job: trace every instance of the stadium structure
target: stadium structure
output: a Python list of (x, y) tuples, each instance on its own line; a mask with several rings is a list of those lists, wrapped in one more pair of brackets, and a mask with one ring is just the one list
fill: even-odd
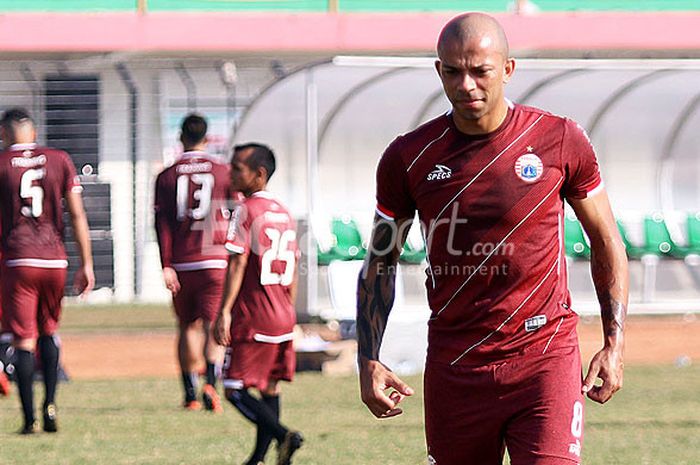
[[(433, 67), (435, 39), (442, 25), (458, 11), (479, 10), (493, 13), (506, 28), (517, 63), (516, 76), (506, 89), (509, 99), (575, 118), (587, 129), (598, 153), (613, 206), (631, 258), (631, 313), (684, 312), (700, 310), (700, 111), (700, 7), (696, 1), (606, 1), (536, 0), (532, 2), (450, 1), (289, 0), (283, 1), (112, 0), (0, 1), (0, 109), (25, 105), (38, 120), (41, 142), (70, 152), (85, 184), (85, 198), (95, 252), (98, 288), (93, 298), (114, 301), (166, 301), (153, 226), (152, 202), (155, 175), (178, 155), (178, 125), (185, 112), (198, 111), (210, 118), (212, 151), (226, 155), (233, 143), (255, 140), (271, 144), (281, 161), (270, 188), (289, 204), (304, 234), (304, 284), (298, 307), (303, 315), (353, 320), (354, 286), (374, 209), (374, 171), (380, 152), (396, 136), (449, 109)], [(575, 307), (584, 313), (596, 311), (588, 269), (589, 244), (576, 219), (569, 214), (566, 220), (566, 243)], [(419, 230), (413, 228), (402, 256), (398, 304), (424, 314), (426, 306), (422, 289), (424, 248)]]

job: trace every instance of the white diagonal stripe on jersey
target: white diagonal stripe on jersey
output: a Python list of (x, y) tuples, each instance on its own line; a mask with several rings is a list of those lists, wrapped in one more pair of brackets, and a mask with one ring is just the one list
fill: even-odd
[(467, 349), (450, 364), (453, 365), (457, 363), (467, 354), (472, 350), (482, 344), (498, 332), (509, 322), (540, 288), (549, 277), (554, 270), (554, 269), (558, 267), (559, 258), (558, 256), (556, 261), (544, 277), (531, 292), (521, 303), (499, 326), (486, 336), (479, 341), (475, 343)]
[(441, 210), (431, 223), (431, 229), (428, 234), (428, 239), (432, 238), (434, 227), (438, 222), (442, 215), (451, 204), (468, 188), (491, 166), (526, 134), (545, 116), (541, 114), (536, 120), (517, 137), (505, 148), (498, 154), (473, 177)]
[(441, 139), (449, 131), (450, 127), (448, 126), (442, 134), (438, 137), (429, 142), (421, 151), (418, 155), (412, 162), (407, 169), (406, 172), (410, 171), (410, 170), (414, 165), (417, 161), (431, 145)]
[(564, 317), (561, 317), (560, 321), (555, 330), (555, 331), (550, 338), (547, 343), (542, 353), (544, 354), (547, 350), (554, 337), (555, 337), (559, 330), (564, 320)]
[(536, 211), (537, 211), (542, 204), (559, 188), (564, 178), (560, 176), (560, 178), (553, 188), (518, 224), (507, 234), (475, 269), (467, 278), (463, 283), (432, 319), (433, 320), (437, 318), (451, 303), (466, 285), (481, 269), (484, 265), (496, 252), (511, 235)]

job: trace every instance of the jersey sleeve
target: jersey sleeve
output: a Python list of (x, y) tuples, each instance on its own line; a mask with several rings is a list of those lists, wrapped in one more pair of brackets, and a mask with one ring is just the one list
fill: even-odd
[(585, 199), (604, 187), (594, 148), (584, 129), (572, 120), (566, 119), (562, 144), (562, 161), (564, 166), (565, 178), (563, 189), (564, 197), (571, 199)]
[(233, 254), (248, 254), (250, 250), (251, 224), (249, 213), (245, 202), (241, 202), (236, 205), (232, 212), (226, 239), (225, 246), (226, 250)]
[(172, 253), (173, 233), (168, 213), (167, 200), (164, 194), (164, 175), (162, 172), (157, 178), (156, 182), (154, 206), (156, 235), (158, 241), (162, 268), (172, 267)]
[(409, 189), (407, 172), (401, 156), (399, 139), (396, 139), (385, 151), (379, 161), (376, 174), (377, 203), (376, 212), (382, 218), (393, 221), (398, 218), (413, 218), (416, 207)]

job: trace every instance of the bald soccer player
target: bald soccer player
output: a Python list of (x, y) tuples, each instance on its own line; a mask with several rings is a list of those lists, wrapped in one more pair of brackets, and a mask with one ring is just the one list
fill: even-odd
[[(400, 402), (414, 391), (378, 360), (380, 345), (394, 297), (395, 267), (413, 215), (417, 210), (427, 243), (428, 264), (426, 284), (431, 312), (425, 378), (425, 420), (430, 465), (501, 465), (506, 447), (513, 465), (579, 465), (583, 435), (583, 396), (604, 404), (622, 385), (623, 330), (628, 298), (627, 262), (592, 146), (583, 130), (573, 120), (511, 102), (504, 98), (504, 87), (516, 69), (503, 30), (493, 17), (471, 12), (449, 21), (440, 34), (435, 66), (453, 110), (396, 139), (382, 155), (377, 170), (377, 207), (370, 250), (359, 280), (357, 320), (362, 401), (378, 419), (401, 414)], [(592, 360), (583, 380), (576, 329), (578, 318), (571, 307), (563, 242), (564, 200), (572, 206), (591, 240), (591, 270), (601, 309), (604, 345)]]
[(68, 263), (63, 241), (63, 201), (68, 209), (81, 262), (75, 274), (74, 288), (84, 295), (94, 287), (94, 276), (88, 225), (81, 197), (82, 190), (73, 164), (68, 154), (62, 151), (36, 145), (36, 126), (25, 109), (15, 108), (6, 111), (0, 119), (0, 135), (5, 149), (0, 154), (0, 213), (1, 219), (3, 331), (11, 333), (15, 352), (14, 373), (20, 396), (25, 423), (19, 433), (30, 434), (37, 430), (33, 401), (34, 353), (38, 347), (44, 377), (43, 429), (47, 432), (56, 432), (58, 428), (55, 396), (58, 377), (59, 343), (55, 333), (58, 327)]

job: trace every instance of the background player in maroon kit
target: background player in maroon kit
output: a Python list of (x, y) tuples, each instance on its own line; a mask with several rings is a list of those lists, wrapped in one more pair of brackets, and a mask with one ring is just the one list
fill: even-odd
[(172, 294), (175, 311), (179, 321), (178, 354), (185, 396), (184, 407), (192, 411), (201, 407), (196, 399), (198, 375), (195, 370), (203, 355), (206, 362), (206, 383), (203, 389), (202, 396), (206, 409), (217, 412), (223, 411), (220, 400), (215, 388), (216, 380), (223, 358), (223, 349), (212, 337), (212, 325), (219, 306), (226, 270), (228, 255), (224, 247), (229, 214), (230, 184), (229, 166), (221, 160), (206, 153), (207, 122), (202, 116), (191, 114), (182, 121), (180, 138), (185, 152), (177, 162), (160, 173), (156, 182), (155, 209), (156, 228), (165, 283)]
[[(372, 238), (372, 247), (359, 280), (357, 321), (362, 399), (375, 416), (383, 418), (400, 414), (399, 402), (414, 392), (378, 360), (380, 344), (393, 301), (395, 266), (415, 211), (419, 214), (428, 250), (428, 275), (426, 283), (431, 314), (425, 377), (425, 416), (429, 462), (436, 465), (500, 464), (507, 446), (512, 465), (579, 464), (583, 429), (583, 394), (600, 403), (606, 402), (622, 385), (623, 330), (628, 294), (626, 256), (599, 173), (596, 157), (584, 132), (573, 121), (533, 108), (511, 104), (502, 92), (516, 65), (509, 55), (506, 37), (500, 25), (488, 15), (474, 13), (457, 16), (446, 25), (439, 38), (436, 68), (453, 110), (396, 139), (383, 154), (377, 169), (377, 212)], [(563, 242), (563, 200), (569, 201), (591, 240), (591, 269), (601, 308), (605, 346), (592, 359), (587, 376), (582, 381), (576, 329), (577, 316), (570, 307)]]
[[(280, 408), (280, 396), (279, 381), (292, 381), (295, 368), (295, 354), (292, 341), (296, 317), (294, 306), (297, 279), (296, 266), (298, 251), (294, 221), (285, 207), (264, 189), (275, 170), (275, 156), (267, 146), (257, 144), (235, 146), (232, 162), (232, 188), (243, 193), (245, 199), (233, 213), (225, 247), (231, 252), (223, 298), (216, 326), (216, 338), (221, 344), (230, 345), (224, 370), (224, 385), (227, 399), (247, 418), (258, 426), (255, 450), (246, 465), (257, 465), (262, 462), (272, 439), (278, 440), (278, 465), (290, 464), (293, 453), (301, 446), (303, 439), (300, 433), (288, 429), (279, 422)], [(249, 393), (248, 388), (256, 388), (261, 394), (260, 400)]]
[(36, 430), (33, 400), (34, 351), (38, 348), (44, 374), (45, 396), (43, 407), (43, 429), (48, 432), (57, 432), (55, 396), (58, 375), (59, 345), (55, 334), (59, 320), (67, 267), (67, 262), (63, 242), (63, 199), (70, 213), (75, 239), (78, 245), (81, 263), (75, 275), (75, 288), (84, 295), (94, 287), (94, 276), (87, 220), (81, 198), (82, 189), (72, 162), (65, 152), (36, 145), (36, 129), (26, 110), (15, 108), (6, 111), (0, 120), (0, 137), (3, 141), (4, 150), (0, 155), (0, 207), (2, 218), (2, 283), (3, 329), (12, 333), (15, 352), (15, 378), (18, 385), (24, 416), (23, 434), (30, 434)]

